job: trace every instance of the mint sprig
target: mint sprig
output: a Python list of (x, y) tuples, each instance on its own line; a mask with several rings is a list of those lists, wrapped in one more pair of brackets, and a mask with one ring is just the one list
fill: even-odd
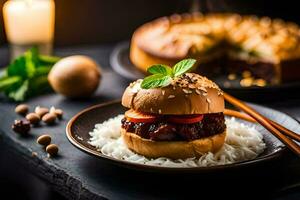
[(39, 54), (38, 50), (35, 46), (25, 52), (23, 55), (21, 55), (9, 64), (0, 74), (0, 94), (3, 93), (11, 99), (15, 101), (22, 101), (29, 97), (51, 90), (50, 86), (47, 79), (48, 74), (54, 64), (60, 59), (59, 57), (49, 56)]
[(184, 59), (177, 63), (172, 68), (169, 66), (161, 64), (157, 64), (150, 67), (149, 67), (147, 71), (153, 75), (148, 76), (144, 78), (141, 84), (141, 88), (146, 89), (162, 87), (168, 86), (171, 83), (172, 79), (185, 73), (189, 71), (193, 66), (196, 62), (196, 60), (194, 59)]

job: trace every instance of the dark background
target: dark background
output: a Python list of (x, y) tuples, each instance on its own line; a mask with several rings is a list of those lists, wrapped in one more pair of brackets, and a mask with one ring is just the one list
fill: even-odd
[[(131, 35), (135, 28), (148, 21), (164, 15), (169, 15), (176, 12), (180, 13), (189, 11), (192, 4), (202, 11), (207, 12), (211, 11), (214, 12), (225, 11), (238, 12), (244, 14), (250, 14), (265, 15), (273, 17), (279, 17), (288, 20), (300, 23), (300, 19), (298, 1), (292, 0), (277, 1), (271, 0), (247, 0), (209, 0), (205, 1), (179, 0), (56, 0), (56, 15), (55, 42), (56, 46), (86, 44), (96, 44), (106, 42), (114, 42), (130, 38)], [(6, 42), (4, 31), (2, 12), (0, 13), (0, 45)], [(6, 0), (0, 0), (0, 9)]]

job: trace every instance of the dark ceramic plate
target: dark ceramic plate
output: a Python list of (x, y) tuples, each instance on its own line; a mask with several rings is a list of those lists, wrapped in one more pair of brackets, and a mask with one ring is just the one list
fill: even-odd
[[(247, 101), (252, 100), (251, 97), (255, 97), (255, 101), (260, 98), (267, 99), (275, 95), (280, 95), (281, 97), (288, 98), (295, 95), (294, 89), (300, 88), (300, 81), (296, 82), (287, 83), (278, 85), (271, 85), (264, 87), (241, 87), (238, 81), (232, 81), (230, 86), (226, 86), (225, 81), (228, 81), (225, 76), (219, 76), (213, 80), (224, 90), (234, 95), (242, 98), (246, 97)], [(114, 71), (120, 75), (130, 80), (134, 80), (142, 78), (146, 75), (136, 68), (132, 63), (129, 58), (129, 42), (125, 41), (127, 42), (122, 42), (117, 45), (116, 46), (110, 56), (110, 63)]]
[[(90, 137), (89, 132), (93, 130), (95, 124), (100, 123), (110, 118), (123, 113), (126, 109), (120, 103), (120, 101), (116, 101), (94, 106), (86, 109), (74, 116), (69, 122), (66, 129), (66, 133), (69, 140), (74, 146), (85, 152), (104, 160), (124, 167), (147, 171), (170, 172), (194, 172), (198, 173), (203, 172), (208, 172), (225, 169), (230, 169), (238, 167), (249, 166), (256, 164), (258, 164), (278, 158), (284, 153), (285, 149), (284, 145), (260, 125), (254, 124), (258, 130), (262, 133), (267, 147), (264, 152), (255, 159), (221, 166), (185, 168), (172, 168), (168, 167), (152, 166), (134, 163), (109, 157), (98, 152), (95, 147), (91, 146), (88, 142)], [(261, 106), (251, 104), (255, 109), (260, 111), (265, 116), (294, 131), (300, 133), (300, 128), (299, 123), (291, 117), (285, 114), (275, 110)]]

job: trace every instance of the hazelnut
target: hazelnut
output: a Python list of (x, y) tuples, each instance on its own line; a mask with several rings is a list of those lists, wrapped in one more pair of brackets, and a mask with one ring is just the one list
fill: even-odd
[(42, 121), (46, 123), (47, 124), (53, 124), (54, 123), (56, 119), (56, 115), (52, 113), (48, 113), (46, 114), (42, 117)]
[(57, 145), (55, 144), (51, 144), (46, 147), (46, 151), (50, 156), (54, 156), (58, 153), (59, 149)]
[(39, 115), (40, 119), (41, 118), (46, 114), (49, 113), (49, 109), (44, 107), (37, 106), (35, 109), (35, 113)]
[(63, 114), (63, 110), (59, 109), (57, 109), (56, 108), (55, 113), (58, 119), (62, 119)]
[(50, 144), (51, 142), (51, 136), (49, 135), (41, 135), (41, 136), (37, 138), (37, 143), (41, 145), (46, 146)]
[(56, 115), (58, 119), (62, 119), (63, 114), (63, 110), (59, 109), (56, 109), (53, 105), (50, 109), (50, 113), (52, 113)]
[(38, 114), (34, 113), (30, 113), (26, 115), (26, 119), (32, 124), (38, 124), (40, 120), (40, 116)]
[(16, 105), (15, 111), (17, 114), (24, 115), (29, 111), (29, 106), (25, 104), (21, 104), (17, 106)]

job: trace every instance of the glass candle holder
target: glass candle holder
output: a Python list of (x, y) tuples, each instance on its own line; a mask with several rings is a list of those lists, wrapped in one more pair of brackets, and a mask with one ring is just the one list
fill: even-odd
[(7, 38), (10, 45), (11, 59), (13, 59), (22, 54), (29, 48), (36, 46), (39, 50), (41, 54), (50, 55), (52, 52), (52, 47), (54, 35), (55, 13), (55, 4), (53, 0), (9, 0), (4, 4), (3, 8), (3, 12), (4, 22), (6, 33)]

